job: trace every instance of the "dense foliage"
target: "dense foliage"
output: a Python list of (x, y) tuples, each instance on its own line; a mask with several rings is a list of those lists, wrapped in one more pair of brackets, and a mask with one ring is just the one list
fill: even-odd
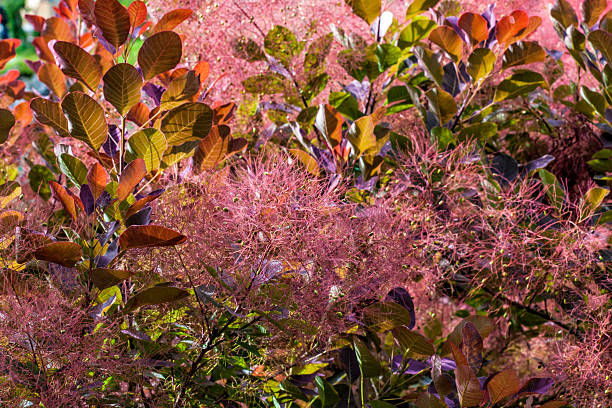
[[(577, 10), (566, 0), (550, 5), (550, 23), (559, 40), (539, 39), (542, 16), (520, 8), (499, 14), (493, 4), (479, 10), (453, 1), (421, 0), (387, 5), (379, 0), (351, 0), (334, 5), (348, 16), (328, 27), (304, 21), (300, 5), (283, 7), (284, 25), (261, 25), (251, 9), (235, 1), (222, 10), (247, 19), (251, 32), (228, 29), (224, 51), (249, 75), (238, 75), (199, 55), (192, 32), (214, 5), (184, 1), (184, 8), (159, 10), (140, 0), (60, 0), (53, 16), (23, 15), (33, 31), (18, 30), (21, 2), (2, 14), (6, 34), (0, 42), (0, 268), (0, 406), (81, 407), (418, 407), (609, 407), (612, 403), (611, 203), (608, 196), (612, 180), (612, 15), (606, 0), (585, 0)], [(225, 95), (227, 80), (244, 93)]]

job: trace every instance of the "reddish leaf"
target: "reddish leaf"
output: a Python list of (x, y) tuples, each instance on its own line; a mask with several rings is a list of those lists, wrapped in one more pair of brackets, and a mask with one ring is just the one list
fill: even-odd
[(527, 28), (529, 21), (528, 14), (521, 10), (515, 10), (510, 15), (506, 16), (499, 20), (495, 28), (496, 38), (500, 44), (507, 44), (512, 42), (515, 36), (519, 35), (523, 29)]
[(149, 120), (150, 110), (143, 102), (139, 102), (133, 106), (130, 110), (127, 115), (127, 119), (133, 122), (139, 126), (143, 125)]
[(95, 4), (94, 0), (78, 0), (78, 7), (81, 13), (81, 17), (90, 25), (95, 24), (95, 20), (94, 11)]
[(190, 9), (176, 9), (169, 12), (162, 17), (154, 27), (152, 30), (152, 33), (157, 33), (163, 31), (168, 31), (172, 30), (181, 23), (189, 18), (194, 12)]
[(455, 370), (455, 379), (459, 401), (462, 407), (470, 407), (479, 405), (482, 402), (484, 394), (480, 387), (480, 383), (473, 370), (469, 366), (466, 358), (461, 351), (452, 342), (451, 344), (452, 351), (457, 366)]
[(130, 16), (130, 23), (133, 29), (141, 25), (145, 22), (147, 15), (147, 9), (146, 5), (143, 1), (137, 0), (131, 3), (128, 8), (128, 12)]
[(82, 253), (81, 248), (78, 244), (71, 242), (54, 242), (37, 249), (34, 253), (34, 257), (39, 260), (47, 261), (61, 265), (65, 267), (72, 267), (81, 260)]
[(51, 17), (45, 21), (45, 24), (41, 33), (41, 35), (47, 43), (52, 40), (65, 41), (69, 42), (74, 41), (74, 38), (71, 26), (63, 19), (59, 17)]
[(236, 109), (236, 104), (232, 102), (213, 108), (213, 125), (222, 125), (227, 124), (233, 115)]
[(468, 12), (461, 15), (458, 21), (459, 26), (471, 39), (473, 44), (475, 44), (485, 40), (488, 38), (488, 29), (486, 20), (482, 16), (478, 14)]
[(145, 161), (141, 158), (138, 158), (129, 163), (122, 171), (117, 189), (117, 193), (119, 201), (125, 200), (147, 173)]
[(72, 217), (72, 219), (76, 221), (77, 215), (76, 211), (75, 202), (73, 198), (66, 190), (63, 186), (54, 181), (50, 181), (49, 184), (55, 196), (62, 204), (67, 213)]
[(106, 187), (108, 182), (108, 175), (106, 171), (102, 165), (97, 161), (89, 170), (87, 175), (87, 179), (89, 187), (95, 200), (97, 200), (100, 196)]
[(43, 37), (36, 37), (32, 42), (35, 48), (37, 56), (42, 60), (50, 63), (55, 64), (55, 59), (52, 52), (48, 47), (47, 42)]
[(45, 20), (43, 17), (36, 15), (27, 14), (23, 17), (33, 26), (34, 31), (39, 33), (42, 32), (44, 26)]
[(209, 63), (206, 61), (200, 61), (195, 65), (193, 69), (198, 76), (199, 76), (200, 82), (203, 82), (208, 78), (209, 74)]
[(39, 80), (47, 86), (58, 99), (61, 99), (65, 94), (67, 89), (66, 86), (66, 78), (62, 72), (57, 65), (49, 63), (44, 63), (40, 68), (38, 72), (38, 76)]
[(9, 232), (14, 231), (15, 227), (24, 219), (23, 214), (17, 211), (11, 211), (5, 211), (0, 214), (0, 234), (6, 234)]
[(319, 108), (315, 121), (315, 127), (323, 136), (329, 145), (334, 148), (342, 143), (342, 127), (344, 120), (342, 116), (333, 106), (326, 104), (322, 104)]
[(156, 192), (148, 195), (138, 200), (133, 204), (129, 208), (125, 216), (127, 218), (136, 213), (145, 207), (149, 203), (155, 200), (162, 194), (163, 190), (159, 190)]
[(213, 168), (224, 159), (229, 150), (229, 143), (231, 139), (230, 134), (230, 128), (224, 124), (219, 126), (213, 126), (210, 132), (203, 140), (199, 142), (198, 146), (194, 155), (194, 164), (198, 170), (209, 169)]
[(18, 45), (15, 41), (5, 40), (0, 40), (0, 70), (4, 68), (8, 62), (16, 56), (16, 49)]
[(461, 348), (463, 353), (466, 357), (470, 368), (477, 374), (480, 369), (482, 362), (483, 340), (473, 323), (467, 322), (462, 329), (462, 346)]
[(125, 250), (135, 248), (158, 247), (172, 246), (180, 244), (186, 241), (187, 238), (181, 234), (165, 227), (154, 225), (134, 225), (127, 228), (119, 237), (119, 244), (122, 250)]
[(16, 259), (18, 263), (24, 263), (33, 257), (34, 252), (45, 245), (52, 243), (52, 239), (43, 234), (39, 233), (26, 232), (18, 243), (16, 247), (17, 253)]
[(53, 47), (59, 58), (62, 71), (65, 75), (75, 78), (83, 82), (92, 91), (96, 90), (102, 77), (102, 69), (94, 57), (80, 47), (70, 42), (57, 41)]
[(30, 109), (29, 102), (25, 101), (15, 106), (13, 112), (16, 120), (24, 125), (30, 124), (32, 122), (33, 116), (32, 110)]
[(505, 398), (515, 394), (519, 391), (520, 384), (519, 379), (515, 370), (509, 369), (496, 374), (487, 382), (487, 389), (491, 403), (496, 404)]

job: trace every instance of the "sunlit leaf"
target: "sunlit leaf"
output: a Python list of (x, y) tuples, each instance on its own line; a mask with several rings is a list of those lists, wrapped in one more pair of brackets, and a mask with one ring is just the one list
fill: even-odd
[(320, 172), (320, 168), (315, 158), (311, 156), (308, 152), (300, 149), (289, 149), (289, 152), (298, 159), (299, 162), (305, 167), (307, 171), (315, 176), (319, 176)]
[(57, 65), (49, 63), (44, 63), (40, 68), (38, 72), (38, 76), (39, 80), (47, 86), (52, 93), (60, 99), (63, 97), (67, 90), (66, 85), (66, 79), (64, 75)]
[(152, 29), (152, 33), (156, 33), (164, 31), (168, 31), (172, 30), (176, 27), (181, 23), (191, 17), (194, 12), (190, 9), (174, 9), (164, 15)]
[(607, 0), (584, 0), (581, 7), (583, 20), (588, 27), (592, 27), (599, 19), (599, 18), (608, 7)]
[(369, 24), (372, 24), (375, 19), (380, 15), (381, 11), (381, 0), (345, 0), (352, 9), (355, 14), (364, 20)]
[(147, 13), (147, 8), (145, 2), (140, 0), (135, 0), (130, 3), (128, 7), (128, 11), (130, 18), (130, 24), (132, 28), (137, 27), (141, 25), (146, 21)]
[(433, 43), (437, 45), (450, 55), (455, 62), (461, 59), (463, 51), (463, 43), (460, 37), (452, 27), (446, 26), (440, 26), (431, 31), (429, 38)]
[(79, 92), (70, 92), (63, 100), (61, 106), (68, 119), (70, 134), (75, 138), (84, 142), (97, 152), (107, 138), (108, 129), (105, 117), (104, 109), (92, 98), (86, 94)]
[(213, 116), (213, 111), (208, 105), (198, 102), (190, 102), (173, 109), (163, 118), (161, 125), (161, 129), (165, 135), (169, 146), (177, 146), (189, 141), (193, 141), (201, 139), (207, 136), (212, 126)]
[(462, 353), (455, 345), (451, 343), (452, 352), (457, 366), (455, 370), (455, 379), (459, 401), (462, 407), (471, 407), (479, 405), (483, 399), (483, 392), (481, 389), (479, 380), (473, 370), (468, 366), (466, 358)]
[(398, 41), (398, 46), (403, 49), (415, 45), (419, 41), (427, 37), (432, 30), (436, 27), (436, 23), (429, 19), (419, 19), (414, 21), (413, 21), (401, 31)]
[(502, 69), (538, 62), (544, 61), (546, 57), (546, 52), (537, 42), (524, 42), (520, 41), (510, 46), (504, 53), (503, 58)]
[(476, 48), (470, 55), (468, 58), (468, 63), (466, 69), (474, 81), (487, 77), (494, 69), (496, 58), (495, 54), (489, 48)]
[(117, 49), (127, 40), (130, 32), (130, 15), (127, 9), (117, 0), (96, 0), (94, 8), (94, 13), (97, 25), (101, 30), (105, 40)]
[(315, 127), (323, 136), (333, 149), (342, 142), (342, 127), (344, 120), (342, 116), (335, 108), (330, 105), (324, 104), (320, 104), (315, 121)]
[(406, 13), (406, 18), (408, 19), (414, 16), (430, 9), (434, 7), (441, 0), (413, 0), (408, 7)]
[(364, 116), (354, 121), (349, 128), (346, 136), (348, 140), (358, 156), (369, 149), (376, 146), (376, 138), (374, 131), (375, 124), (371, 116)]
[(143, 76), (145, 80), (149, 80), (157, 75), (172, 69), (179, 63), (182, 55), (182, 42), (178, 34), (171, 31), (161, 31), (146, 39), (143, 43), (138, 54), (138, 63), (142, 71)]
[(474, 13), (468, 12), (461, 15), (458, 21), (458, 26), (468, 35), (472, 42), (472, 44), (476, 44), (485, 40), (488, 38), (488, 28), (486, 20), (480, 15)]
[(119, 201), (125, 200), (147, 173), (145, 161), (141, 158), (137, 158), (129, 163), (122, 171), (117, 189), (117, 194)]
[(495, 33), (497, 40), (500, 44), (509, 44), (516, 40), (516, 36), (520, 34), (522, 30), (526, 29), (529, 23), (529, 18), (526, 12), (519, 10), (514, 10), (511, 14), (500, 19), (495, 26)]
[(131, 153), (137, 158), (142, 158), (145, 162), (146, 168), (148, 172), (152, 171), (159, 168), (163, 155), (167, 148), (166, 138), (162, 132), (153, 128), (148, 128), (139, 131), (130, 136), (127, 142)]
[(102, 69), (100, 65), (94, 57), (78, 46), (70, 42), (58, 41), (53, 47), (60, 60), (60, 65), (64, 74), (71, 77), (79, 80), (89, 88), (94, 91), (99, 85), (102, 75)]
[(77, 216), (75, 202), (72, 196), (65, 190), (63, 186), (54, 181), (49, 182), (50, 187), (53, 192), (54, 196), (59, 200), (67, 213), (76, 221)]
[(442, 87), (443, 71), (443, 66), (440, 62), (440, 54), (435, 54), (430, 50), (420, 46), (416, 46), (414, 49), (414, 53), (423, 69), (427, 77), (434, 81), (438, 86)]
[(199, 142), (198, 147), (194, 155), (194, 163), (199, 170), (208, 169), (212, 169), (225, 158), (229, 150), (230, 134), (230, 128), (225, 125), (221, 125), (217, 126), (213, 126), (211, 130), (207, 136)]
[(92, 165), (87, 173), (86, 178), (91, 192), (93, 196), (94, 200), (97, 200), (105, 189), (108, 183), (109, 179), (108, 174), (104, 168), (100, 163), (97, 162)]
[(194, 71), (187, 71), (186, 73), (172, 80), (165, 91), (162, 95), (161, 100), (162, 109), (166, 110), (171, 109), (182, 104), (193, 98), (200, 90), (200, 82)]
[(296, 37), (288, 28), (277, 25), (267, 33), (264, 39), (264, 48), (267, 54), (275, 58), (279, 61), (286, 67), (290, 67), (291, 62), (298, 51), (298, 43)]
[(591, 32), (590, 32), (587, 38), (594, 48), (599, 51), (603, 55), (607, 62), (612, 62), (612, 34), (606, 31), (602, 30), (596, 30)]
[(522, 95), (525, 95), (535, 90), (540, 87), (547, 89), (548, 85), (543, 76), (537, 72), (531, 71), (523, 70), (516, 73), (510, 77), (502, 81), (497, 87), (495, 91), (494, 102), (498, 102), (503, 100), (515, 98)]
[(607, 195), (610, 193), (610, 190), (604, 188), (598, 187), (594, 187), (589, 189), (585, 195), (584, 199), (588, 206), (590, 211), (594, 211), (598, 209)]
[(550, 15), (553, 21), (556, 31), (562, 36), (566, 29), (571, 25), (578, 25), (578, 18), (575, 11), (570, 3), (566, 0), (557, 0), (550, 10)]
[(132, 107), (140, 101), (140, 94), (143, 83), (142, 77), (136, 68), (129, 64), (121, 63), (114, 66), (107, 71), (103, 78), (104, 83), (103, 90), (105, 99), (116, 108), (120, 116), (125, 116)]

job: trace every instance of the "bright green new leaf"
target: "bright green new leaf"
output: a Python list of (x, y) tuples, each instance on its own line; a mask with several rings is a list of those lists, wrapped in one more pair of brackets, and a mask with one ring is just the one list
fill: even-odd
[(584, 198), (585, 201), (589, 207), (590, 210), (593, 211), (597, 210), (602, 203), (605, 198), (610, 192), (608, 189), (598, 187), (594, 187), (589, 189)]
[(440, 0), (413, 0), (407, 9), (406, 18), (409, 19), (416, 15), (428, 10), (434, 7)]
[(562, 187), (557, 178), (554, 174), (544, 169), (539, 169), (538, 173), (541, 180), (546, 189), (546, 193), (549, 200), (552, 205), (559, 211), (561, 211), (565, 197), (565, 194)]
[(455, 142), (455, 139), (451, 130), (447, 128), (437, 126), (432, 128), (430, 132), (432, 140), (437, 142), (440, 149), (443, 150), (447, 149), (450, 144)]

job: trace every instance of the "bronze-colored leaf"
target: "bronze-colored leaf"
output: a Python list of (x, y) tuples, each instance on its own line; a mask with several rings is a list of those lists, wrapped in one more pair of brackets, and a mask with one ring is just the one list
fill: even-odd
[(48, 100), (40, 97), (36, 97), (30, 101), (30, 107), (34, 113), (36, 120), (42, 124), (51, 126), (56, 130), (61, 137), (69, 136), (68, 122), (62, 110), (60, 103)]
[(520, 388), (520, 381), (516, 372), (514, 369), (508, 369), (494, 375), (487, 383), (487, 389), (491, 403), (495, 405), (505, 398), (518, 393)]
[(289, 149), (289, 152), (293, 155), (302, 163), (308, 172), (315, 176), (319, 176), (320, 172), (320, 168), (315, 158), (313, 157), (307, 152), (301, 149)]
[(181, 23), (191, 17), (194, 12), (190, 9), (175, 9), (165, 14), (152, 29), (152, 33), (156, 33), (164, 31), (168, 31), (172, 30)]
[(475, 13), (468, 12), (461, 15), (458, 21), (459, 27), (469, 36), (471, 40), (473, 45), (485, 40), (488, 38), (488, 28), (486, 20), (480, 15)]
[(481, 389), (479, 380), (474, 372), (467, 363), (467, 360), (460, 350), (452, 342), (451, 344), (452, 351), (457, 366), (455, 370), (455, 379), (459, 401), (462, 407), (470, 407), (477, 406), (482, 402), (484, 394)]
[(429, 39), (449, 54), (454, 61), (457, 61), (461, 59), (463, 52), (463, 43), (460, 37), (452, 27), (446, 26), (440, 26), (430, 32)]
[(236, 104), (232, 102), (226, 104), (214, 107), (213, 112), (213, 125), (222, 125), (228, 123), (232, 117), (236, 109)]
[(121, 116), (125, 116), (134, 105), (140, 101), (141, 90), (143, 83), (142, 77), (136, 68), (129, 64), (125, 63), (121, 63), (114, 66), (107, 71), (103, 78), (104, 83), (103, 88), (104, 95), (106, 99), (118, 112)]
[(73, 32), (71, 27), (67, 21), (59, 17), (51, 17), (46, 19), (41, 35), (41, 36), (47, 44), (50, 40), (64, 41), (70, 42), (74, 41), (74, 37)]
[(139, 126), (143, 126), (149, 119), (150, 115), (150, 111), (148, 107), (144, 103), (138, 102), (131, 108), (127, 115), (127, 119)]
[(125, 200), (147, 173), (145, 161), (141, 158), (137, 158), (128, 164), (122, 171), (117, 189), (117, 194), (119, 201)]
[(22, 213), (18, 211), (8, 210), (10, 211), (5, 211), (0, 214), (0, 234), (15, 233), (15, 227), (22, 221), (24, 217)]
[(94, 201), (98, 199), (107, 186), (109, 178), (108, 174), (102, 165), (98, 162), (95, 162), (90, 168), (87, 173), (87, 181), (91, 192), (94, 198)]
[(344, 120), (341, 114), (333, 107), (327, 104), (321, 104), (318, 111), (315, 121), (315, 127), (323, 136), (332, 149), (341, 144), (342, 140), (342, 127)]
[(184, 103), (192, 100), (195, 95), (197, 95), (200, 89), (200, 83), (197, 76), (195, 75), (195, 71), (187, 71), (187, 72), (171, 81), (166, 90), (162, 95), (161, 100), (161, 109), (166, 110), (171, 109)]
[(43, 246), (34, 251), (34, 257), (39, 260), (55, 263), (67, 267), (72, 267), (81, 260), (82, 253), (81, 248), (79, 245), (73, 242), (53, 242)]
[(74, 198), (68, 193), (65, 188), (58, 183), (54, 181), (50, 181), (49, 185), (54, 194), (57, 199), (61, 202), (64, 209), (71, 217), (75, 222), (77, 217), (75, 202)]
[(483, 340), (473, 323), (469, 322), (466, 322), (462, 329), (462, 342), (461, 349), (464, 355), (466, 356), (469, 367), (473, 370), (476, 375), (479, 372), (482, 362)]
[(102, 69), (100, 65), (94, 57), (78, 46), (70, 42), (58, 41), (53, 47), (59, 58), (62, 71), (65, 75), (78, 79), (91, 90), (95, 91), (99, 84), (102, 76)]
[(64, 99), (61, 105), (63, 111), (68, 118), (70, 134), (77, 139), (83, 141), (96, 151), (100, 148), (107, 138), (108, 129), (103, 108), (92, 98), (86, 94), (79, 92), (70, 92)]
[(96, 24), (100, 29), (106, 41), (112, 45), (117, 49), (127, 40), (130, 32), (130, 15), (125, 7), (121, 5), (118, 0), (97, 0), (94, 9)]
[(146, 39), (143, 43), (138, 54), (138, 63), (142, 71), (145, 80), (149, 80), (157, 75), (172, 69), (179, 63), (182, 55), (182, 42), (178, 34), (171, 31), (161, 31)]
[(4, 109), (0, 109), (0, 143), (4, 143), (8, 138), (9, 135), (12, 128), (15, 124), (15, 118), (11, 111)]
[(173, 246), (180, 244), (186, 241), (186, 236), (168, 228), (156, 225), (132, 225), (125, 230), (119, 237), (119, 244), (122, 250), (125, 250), (135, 248), (158, 247)]
[(147, 13), (147, 8), (145, 2), (140, 0), (136, 0), (131, 3), (128, 7), (128, 12), (130, 16), (130, 23), (133, 29), (141, 25), (146, 21)]
[(199, 170), (208, 169), (212, 169), (213, 168), (224, 159), (229, 150), (230, 132), (230, 128), (224, 124), (219, 126), (213, 126), (210, 132), (204, 139), (200, 141), (194, 155), (194, 163)]
[(408, 329), (405, 327), (401, 326), (393, 329), (394, 336), (401, 348), (403, 353), (411, 353), (410, 355), (416, 354), (424, 356), (430, 356), (434, 355), (435, 351), (431, 342), (422, 335), (414, 331)]
[(531, 63), (544, 61), (546, 57), (546, 51), (536, 42), (518, 42), (508, 47), (503, 56), (502, 70)]
[(64, 75), (57, 65), (49, 63), (44, 63), (40, 68), (38, 72), (38, 77), (41, 82), (45, 84), (58, 99), (62, 99), (65, 94), (67, 89), (66, 86), (66, 79)]
[(142, 306), (162, 304), (179, 300), (189, 296), (189, 292), (179, 288), (168, 286), (154, 286), (138, 293), (131, 297), (126, 304), (125, 311), (128, 312), (136, 309)]

